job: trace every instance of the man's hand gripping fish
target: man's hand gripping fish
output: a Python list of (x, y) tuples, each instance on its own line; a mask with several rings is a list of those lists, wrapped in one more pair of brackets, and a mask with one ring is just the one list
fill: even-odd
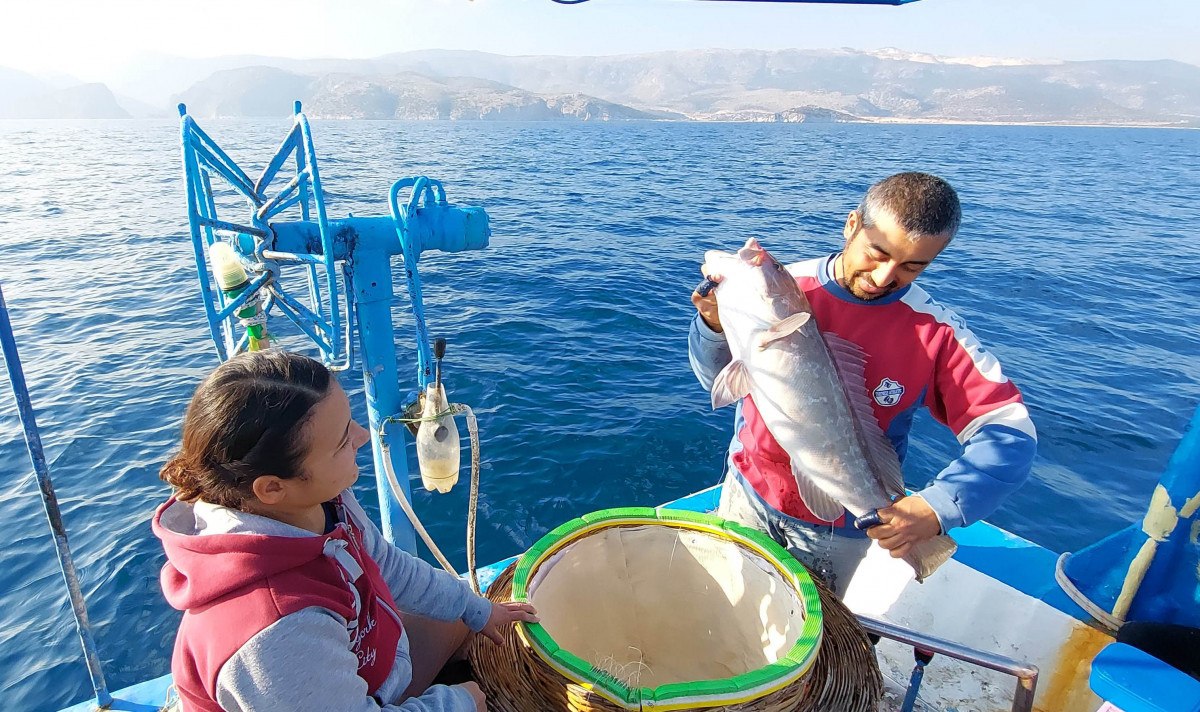
[[(786, 268), (752, 238), (735, 254), (709, 250), (705, 256), (705, 274), (720, 275), (716, 290), (720, 320), (732, 354), (732, 362), (717, 375), (712, 391), (712, 406), (719, 409), (750, 394), (772, 436), (789, 455), (801, 498), (812, 513), (824, 520), (834, 522), (846, 509), (856, 518), (886, 507), (905, 494), (900, 462), (894, 449), (873, 414), (864, 375), (865, 356), (858, 346), (833, 334), (821, 335), (812, 316), (810, 303)], [(941, 535), (916, 543), (904, 558), (914, 569), (920, 581), (951, 557), (957, 545), (949, 536)]]

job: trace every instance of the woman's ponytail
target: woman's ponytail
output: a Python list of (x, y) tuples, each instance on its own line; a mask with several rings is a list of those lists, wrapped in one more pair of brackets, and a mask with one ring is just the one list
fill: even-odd
[(241, 508), (244, 502), (254, 497), (251, 486), (257, 477), (270, 474), (285, 479), (298, 476), (303, 455), (301, 431), (312, 408), (327, 395), (333, 377), (323, 364), (301, 355), (277, 351), (238, 354), (217, 368), (198, 386), (185, 415), (181, 448), (160, 470), (160, 477), (174, 488), (177, 499), (188, 502), (199, 500), (231, 508)]

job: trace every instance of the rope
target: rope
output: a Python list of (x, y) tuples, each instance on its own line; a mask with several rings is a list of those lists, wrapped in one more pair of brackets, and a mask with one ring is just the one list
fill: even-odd
[(469, 412), (470, 408), (463, 404), (449, 404), (446, 409), (430, 416), (408, 418), (397, 416), (389, 416), (382, 421), (379, 432), (381, 436), (384, 434), (384, 426), (390, 423), (416, 423), (439, 420), (449, 415), (456, 415)]
[(1064, 566), (1071, 553), (1065, 552), (1057, 559), (1055, 569), (1055, 580), (1070, 599), (1101, 624), (1113, 631), (1120, 629), (1124, 621), (1103, 610), (1083, 593), (1065, 573)]
[(450, 405), (443, 411), (432, 416), (413, 418), (390, 416), (382, 421), (379, 430), (380, 440), (386, 478), (393, 493), (415, 530), (444, 569), (455, 576), (459, 575), (435, 543), (419, 519), (401, 488), (392, 465), (390, 451), (384, 436), (388, 423), (410, 423), (439, 420), (447, 416), (465, 414), (471, 445), (471, 477), (466, 536), (467, 554), (467, 564), (472, 588), (475, 593), (480, 593), (475, 554), (476, 526), (481, 463), (477, 421), (475, 414), (468, 405), (455, 403)]
[(434, 542), (416, 514), (400, 486), (391, 463), (390, 447), (383, 442), (381, 436), (381, 451), (383, 456), (386, 478), (394, 496), (397, 500), (413, 526), (431, 552), (445, 570), (456, 576), (459, 575)]
[(472, 589), (477, 595), (481, 593), (477, 572), (475, 557), (475, 544), (480, 472), (481, 467), (477, 421), (475, 415), (468, 405), (462, 404), (453, 404), (453, 407), (461, 407), (465, 412), (471, 444), (471, 477), (466, 535), (467, 543), (467, 563)]
[(267, 323), (267, 315), (261, 309), (257, 301), (255, 304), (256, 313), (252, 316), (246, 317), (239, 317), (238, 321), (243, 327), (266, 325)]

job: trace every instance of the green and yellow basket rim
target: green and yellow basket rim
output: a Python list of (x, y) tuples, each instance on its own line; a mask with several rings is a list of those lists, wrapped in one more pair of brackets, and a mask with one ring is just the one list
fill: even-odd
[(557, 552), (573, 542), (605, 528), (654, 524), (697, 531), (733, 541), (764, 558), (796, 592), (803, 605), (803, 627), (794, 646), (777, 661), (752, 671), (729, 678), (668, 684), (656, 687), (629, 687), (617, 679), (557, 645), (541, 624), (518, 624), (517, 631), (519, 636), (543, 661), (569, 680), (623, 708), (633, 710), (652, 709), (664, 712), (714, 705), (730, 705), (748, 702), (793, 684), (806, 674), (817, 657), (822, 639), (823, 619), (817, 588), (806, 569), (784, 548), (761, 532), (711, 515), (681, 510), (630, 507), (601, 510), (566, 522), (545, 535), (520, 557), (515, 568), (512, 592), (512, 600), (528, 602), (528, 583), (542, 564)]

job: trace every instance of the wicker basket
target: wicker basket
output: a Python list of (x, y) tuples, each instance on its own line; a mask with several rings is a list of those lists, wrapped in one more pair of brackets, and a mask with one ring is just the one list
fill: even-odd
[[(874, 711), (884, 688), (871, 644), (853, 616), (825, 587), (817, 583), (816, 590), (821, 605), (823, 628), (819, 650), (803, 676), (756, 699), (728, 704), (699, 703), (691, 706), (676, 703), (657, 705), (648, 703), (643, 709), (700, 709), (729, 711), (758, 710), (769, 712), (827, 710), (841, 712)], [(480, 636), (468, 651), (476, 677), (488, 697), (488, 708), (494, 712), (624, 712), (629, 706), (621, 706), (556, 670), (514, 628), (505, 631), (505, 644), (495, 645)], [(528, 555), (501, 573), (488, 589), (487, 596), (493, 600), (511, 600), (517, 567), (529, 559)]]

